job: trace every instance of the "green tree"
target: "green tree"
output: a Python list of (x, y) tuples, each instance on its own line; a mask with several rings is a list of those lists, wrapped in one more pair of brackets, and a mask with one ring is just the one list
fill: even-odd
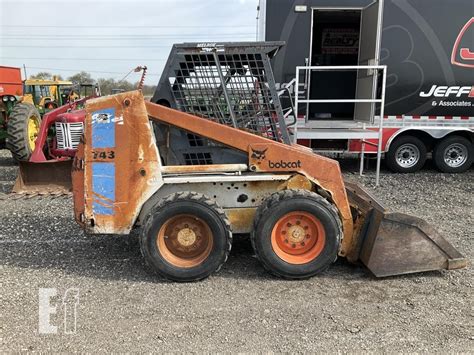
[(30, 74), (30, 79), (47, 80), (53, 80), (54, 76), (55, 78), (56, 76), (57, 80), (63, 80), (62, 76), (57, 74), (53, 74), (48, 72), (38, 72), (37, 74), (31, 75)]
[(68, 80), (74, 82), (72, 83), (76, 85), (83, 84), (92, 84), (94, 83), (94, 79), (92, 78), (90, 74), (84, 71), (79, 72), (69, 77)]

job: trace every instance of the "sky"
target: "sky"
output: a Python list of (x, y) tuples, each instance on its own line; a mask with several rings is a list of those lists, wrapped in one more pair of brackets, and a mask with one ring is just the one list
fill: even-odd
[[(67, 77), (83, 70), (89, 72), (94, 78), (105, 77), (120, 80), (133, 68), (139, 65), (146, 65), (148, 69), (146, 84), (150, 85), (157, 84), (162, 70), (173, 43), (189, 42), (252, 41), (256, 39), (256, 21), (258, 0), (143, 0), (139, 1), (125, 0), (49, 0), (0, 0), (0, 65), (23, 67), (25, 65), (28, 76), (41, 71), (51, 72)], [(139, 74), (131, 74), (127, 79), (134, 82), (139, 79)]]

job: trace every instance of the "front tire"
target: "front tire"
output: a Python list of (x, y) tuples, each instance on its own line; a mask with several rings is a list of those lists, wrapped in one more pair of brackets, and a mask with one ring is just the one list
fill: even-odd
[(324, 271), (336, 260), (342, 236), (342, 225), (335, 207), (320, 195), (306, 190), (284, 190), (273, 194), (258, 208), (251, 237), (251, 241), (257, 256), (267, 271), (277, 276), (289, 279), (299, 279), (308, 278)]
[(140, 246), (142, 254), (148, 266), (156, 273), (171, 280), (182, 282), (196, 281), (206, 278), (212, 273), (218, 271), (227, 259), (231, 249), (232, 237), (230, 224), (223, 210), (217, 205), (215, 201), (201, 194), (190, 192), (179, 192), (171, 195), (161, 201), (150, 213), (146, 218), (140, 237)]
[(419, 139), (413, 136), (401, 136), (392, 143), (385, 159), (387, 165), (392, 172), (403, 173), (411, 173), (420, 170), (425, 164), (427, 157), (427, 149), (424, 143)]
[(458, 136), (450, 136), (441, 140), (436, 146), (433, 153), (433, 156), (435, 164), (440, 171), (447, 173), (461, 173), (466, 171), (471, 167), (473, 160), (474, 152), (473, 143), (464, 137)]
[(14, 159), (18, 161), (28, 161), (35, 148), (35, 143), (40, 129), (41, 117), (38, 111), (34, 105), (27, 103), (17, 103), (14, 107), (8, 119), (7, 126), (7, 135), (6, 146), (11, 152)]

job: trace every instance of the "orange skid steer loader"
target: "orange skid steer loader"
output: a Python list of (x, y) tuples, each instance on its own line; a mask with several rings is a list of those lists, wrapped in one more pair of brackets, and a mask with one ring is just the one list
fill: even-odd
[[(175, 281), (192, 281), (202, 279), (219, 270), (228, 257), (234, 234), (250, 233), (252, 245), (259, 260), (268, 271), (280, 277), (295, 279), (307, 278), (324, 271), (340, 256), (352, 262), (361, 261), (377, 277), (443, 269), (458, 269), (466, 266), (466, 261), (458, 251), (421, 219), (400, 213), (389, 213), (366, 192), (356, 185), (344, 183), (338, 162), (315, 154), (304, 147), (282, 143), (254, 133), (149, 102), (145, 102), (140, 90), (90, 100), (85, 104), (84, 135), (74, 160), (72, 174), (75, 220), (90, 234), (128, 234), (134, 227), (141, 226), (140, 247), (147, 264), (160, 275)], [(177, 128), (247, 155), (247, 164), (164, 165), (151, 122), (156, 122), (161, 127)]]

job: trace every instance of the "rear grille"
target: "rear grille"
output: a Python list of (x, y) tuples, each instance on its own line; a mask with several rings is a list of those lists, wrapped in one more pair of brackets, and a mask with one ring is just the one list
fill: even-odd
[(84, 131), (84, 127), (82, 122), (72, 123), (66, 123), (56, 122), (55, 125), (56, 131), (57, 149), (63, 150), (68, 149), (77, 149), (80, 142), (80, 139)]
[(213, 163), (210, 153), (203, 152), (199, 152), (197, 153), (185, 153), (183, 154), (186, 166), (187, 165), (212, 165)]

